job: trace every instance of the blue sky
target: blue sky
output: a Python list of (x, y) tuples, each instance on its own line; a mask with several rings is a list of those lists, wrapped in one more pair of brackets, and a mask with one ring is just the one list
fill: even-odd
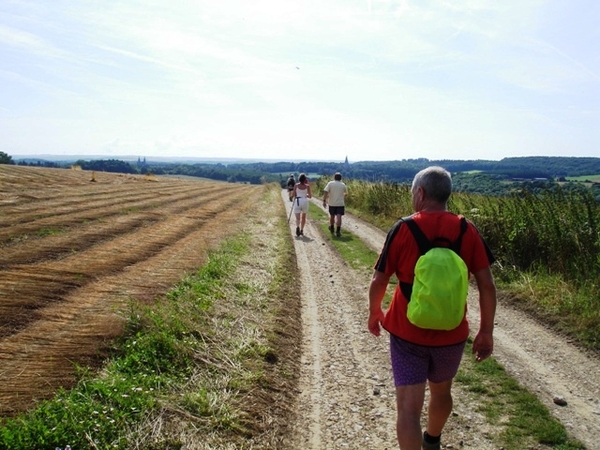
[(1, 0), (0, 11), (0, 150), (14, 157), (35, 154), (71, 155), (221, 157), (287, 160), (392, 160), (422, 157), (432, 159), (499, 159), (512, 156), (600, 156), (600, 3), (596, 0), (438, 0), (361, 0), (252, 0), (160, 0), (52, 0)]

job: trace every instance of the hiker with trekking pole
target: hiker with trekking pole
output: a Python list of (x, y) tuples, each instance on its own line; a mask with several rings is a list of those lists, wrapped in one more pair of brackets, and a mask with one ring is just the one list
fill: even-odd
[(293, 209), (296, 219), (296, 236), (301, 236), (303, 233), (309, 206), (309, 200), (312, 196), (311, 190), (308, 179), (304, 173), (299, 175), (298, 183), (294, 186), (293, 193)]
[[(411, 191), (414, 214), (399, 220), (390, 230), (375, 266), (369, 289), (369, 308), (368, 329), (374, 336), (380, 336), (382, 326), (389, 333), (391, 362), (396, 389), (397, 415), (397, 439), (401, 450), (438, 450), (442, 448), (440, 436), (453, 408), (451, 389), (470, 332), (466, 316), (469, 273), (474, 276), (479, 294), (480, 326), (471, 346), (477, 362), (489, 357), (493, 350), (493, 334), (496, 303), (496, 289), (490, 267), (494, 260), (492, 253), (474, 225), (463, 217), (449, 212), (447, 206), (452, 188), (451, 174), (441, 167), (432, 166), (419, 172), (414, 176)], [(397, 277), (398, 281), (390, 307), (384, 313), (382, 301), (392, 274)], [(425, 430), (421, 430), (420, 420), (427, 385), (430, 393)]]

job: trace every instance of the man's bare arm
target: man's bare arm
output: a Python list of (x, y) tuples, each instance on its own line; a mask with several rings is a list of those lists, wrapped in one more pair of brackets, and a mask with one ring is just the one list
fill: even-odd
[(482, 361), (490, 356), (493, 350), (493, 338), (494, 322), (496, 307), (496, 289), (490, 267), (479, 270), (474, 275), (476, 280), (479, 293), (480, 317), (480, 325), (479, 330), (473, 342), (473, 352), (476, 356), (477, 361)]
[(381, 323), (385, 317), (381, 305), (389, 282), (390, 276), (382, 272), (375, 270), (373, 273), (372, 279), (369, 288), (369, 312), (368, 327), (370, 332), (375, 336), (379, 336), (381, 331)]

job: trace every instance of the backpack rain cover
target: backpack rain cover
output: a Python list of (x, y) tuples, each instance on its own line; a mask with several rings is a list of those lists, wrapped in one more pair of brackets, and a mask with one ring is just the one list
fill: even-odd
[(409, 321), (420, 328), (440, 330), (451, 330), (459, 326), (464, 317), (468, 290), (468, 270), (466, 264), (459, 255), (462, 237), (467, 227), (466, 219), (461, 216), (461, 229), (459, 237), (454, 243), (444, 239), (428, 240), (412, 218), (403, 219), (415, 237), (421, 253), (414, 270), (415, 274), (411, 293), (405, 297), (409, 300), (407, 314)]

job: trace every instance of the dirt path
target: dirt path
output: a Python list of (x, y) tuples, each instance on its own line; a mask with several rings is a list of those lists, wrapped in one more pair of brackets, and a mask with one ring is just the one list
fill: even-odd
[[(395, 403), (394, 388), (389, 367), (387, 338), (373, 338), (366, 330), (368, 278), (355, 272), (339, 259), (313, 221), (309, 220), (303, 237), (294, 238), (301, 278), (303, 310), (302, 318), (304, 333), (300, 403), (303, 409), (296, 433), (299, 440), (295, 448), (312, 449), (397, 449), (395, 434)], [(523, 385), (536, 394), (571, 433), (591, 450), (600, 450), (600, 360), (584, 354), (571, 344), (525, 315), (499, 302), (497, 314), (495, 358)], [(444, 442), (449, 448), (482, 449), (496, 448), (487, 437), (499, 432), (484, 422), (475, 409), (476, 401), (457, 386), (455, 390), (455, 407), (444, 434)], [(385, 239), (385, 233), (350, 215), (345, 215), (343, 228), (355, 234), (374, 250), (379, 251)], [(471, 292), (469, 301), (472, 328), (476, 330), (478, 319), (477, 299)], [(562, 396), (567, 402), (567, 406), (556, 406), (553, 401), (554, 396)], [(295, 220), (293, 216), (290, 222), (290, 232), (295, 231)], [(290, 207), (286, 194), (281, 192), (286, 208)]]
[[(373, 338), (366, 329), (366, 302), (367, 285), (363, 282), (358, 284), (353, 274), (327, 243), (327, 239), (318, 231), (316, 224), (309, 220), (303, 236), (295, 239), (295, 248), (301, 280), (302, 316), (304, 338), (302, 346), (302, 363), (300, 404), (302, 409), (296, 435), (299, 441), (290, 448), (313, 449), (395, 449), (394, 415), (390, 413), (396, 409), (393, 384), (387, 361), (386, 340)], [(295, 231), (295, 218), (291, 217), (290, 232)], [(289, 201), (283, 195), (289, 209)]]

